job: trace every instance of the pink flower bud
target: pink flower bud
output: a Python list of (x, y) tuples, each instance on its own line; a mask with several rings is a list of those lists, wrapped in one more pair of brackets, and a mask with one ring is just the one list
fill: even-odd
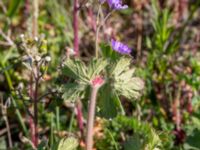
[(105, 82), (103, 78), (101, 76), (97, 76), (91, 81), (91, 85), (94, 87), (101, 87), (104, 83)]

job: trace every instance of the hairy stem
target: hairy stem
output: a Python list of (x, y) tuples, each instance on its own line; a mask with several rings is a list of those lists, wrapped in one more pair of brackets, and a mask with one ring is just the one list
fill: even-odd
[(95, 111), (96, 101), (98, 89), (97, 87), (92, 87), (91, 97), (90, 98), (89, 105), (89, 109), (87, 121), (87, 127), (86, 142), (86, 150), (92, 150), (93, 144), (93, 127), (94, 123)]

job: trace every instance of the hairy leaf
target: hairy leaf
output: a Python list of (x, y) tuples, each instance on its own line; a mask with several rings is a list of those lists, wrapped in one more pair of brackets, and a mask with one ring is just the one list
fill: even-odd
[(83, 81), (87, 83), (88, 81), (89, 83), (89, 79), (86, 73), (86, 69), (87, 71), (85, 64), (79, 60), (77, 59), (75, 60), (69, 59), (65, 62), (63, 70), (64, 75), (65, 75), (74, 79), (78, 79)]
[(90, 79), (92, 79), (96, 76), (99, 75), (102, 70), (106, 68), (104, 67), (106, 67), (108, 63), (107, 60), (103, 59), (94, 59), (89, 63), (88, 70), (88, 75)]
[(69, 83), (67, 84), (63, 87), (64, 93), (62, 97), (64, 98), (62, 99), (73, 101), (77, 100), (80, 96), (81, 97), (82, 92), (86, 89), (86, 85), (82, 84), (74, 83)]
[(128, 70), (130, 65), (131, 60), (132, 59), (123, 57), (118, 60), (117, 61), (117, 62), (112, 65), (115, 67), (111, 67), (111, 74), (115, 77), (119, 76), (120, 74), (126, 70)]
[(69, 138), (65, 138), (61, 139), (60, 144), (59, 142), (58, 150), (76, 150), (76, 149), (78, 146), (78, 140), (76, 138), (72, 137), (67, 137)]

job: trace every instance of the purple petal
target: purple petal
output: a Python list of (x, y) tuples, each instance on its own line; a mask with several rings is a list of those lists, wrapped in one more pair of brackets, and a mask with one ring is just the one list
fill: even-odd
[(111, 9), (119, 10), (128, 8), (128, 5), (122, 5), (122, 0), (101, 0), (99, 1), (102, 3), (106, 1), (107, 1), (108, 4)]
[(126, 5), (116, 4), (114, 8), (114, 9), (118, 10), (127, 9), (128, 7), (128, 5)]
[(116, 41), (112, 39), (111, 41), (112, 49), (122, 54), (130, 54), (131, 52), (131, 48), (130, 48), (126, 45), (120, 42)]

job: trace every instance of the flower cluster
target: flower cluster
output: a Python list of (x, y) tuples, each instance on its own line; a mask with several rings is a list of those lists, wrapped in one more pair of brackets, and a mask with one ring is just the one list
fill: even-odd
[(100, 0), (101, 3), (104, 3), (106, 1), (111, 9), (119, 10), (128, 8), (128, 5), (124, 5), (122, 4), (122, 0)]
[(130, 54), (132, 50), (130, 49), (132, 48), (130, 48), (126, 45), (120, 42), (116, 41), (112, 39), (111, 42), (112, 49), (122, 54)]

